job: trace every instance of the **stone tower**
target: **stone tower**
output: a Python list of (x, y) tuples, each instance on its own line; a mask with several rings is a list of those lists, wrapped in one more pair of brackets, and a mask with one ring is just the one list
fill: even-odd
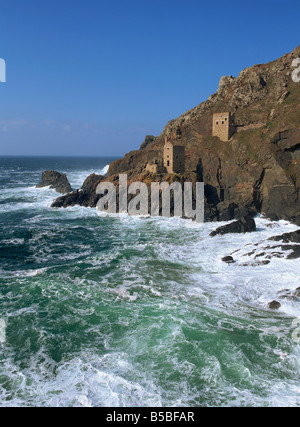
[(214, 113), (213, 116), (213, 120), (212, 135), (215, 136), (219, 137), (222, 141), (228, 141), (231, 137), (233, 134), (235, 130), (234, 123), (234, 119), (231, 113), (229, 112), (225, 112), (221, 113)]
[(165, 140), (164, 153), (164, 165), (168, 173), (184, 173), (185, 171), (185, 146), (175, 145), (169, 140), (167, 136), (166, 136)]

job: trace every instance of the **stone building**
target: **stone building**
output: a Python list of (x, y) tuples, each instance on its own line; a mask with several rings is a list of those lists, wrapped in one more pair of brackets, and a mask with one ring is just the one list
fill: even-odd
[(165, 140), (164, 153), (164, 166), (168, 173), (185, 173), (185, 147), (181, 145), (176, 145), (166, 136)]
[(158, 162), (157, 159), (156, 161), (149, 163), (147, 163), (146, 167), (146, 171), (151, 173), (154, 174), (159, 174), (166, 173), (166, 169), (164, 166), (163, 161)]
[(215, 113), (213, 114), (213, 118), (212, 135), (215, 136), (219, 137), (222, 141), (228, 141), (234, 133), (235, 129), (234, 123), (234, 119), (233, 115), (229, 112), (224, 112), (222, 113)]

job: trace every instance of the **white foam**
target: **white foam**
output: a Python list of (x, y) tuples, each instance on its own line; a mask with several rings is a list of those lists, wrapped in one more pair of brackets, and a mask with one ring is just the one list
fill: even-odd
[(109, 169), (110, 164), (109, 166), (109, 164), (107, 165), (102, 169), (101, 168), (100, 175), (106, 175)]
[[(55, 375), (53, 361), (41, 350), (32, 361), (31, 367), (21, 372), (16, 366), (12, 366), (10, 361), (6, 361), (6, 371), (13, 382), (19, 388), (15, 391), (16, 395), (12, 401), (6, 400), (4, 391), (0, 397), (3, 406), (22, 406), (77, 407), (95, 407), (103, 406), (107, 407), (130, 406), (162, 406), (161, 399), (159, 393), (151, 382), (141, 377), (140, 382), (126, 380), (123, 375), (134, 368), (126, 360), (122, 354), (114, 353), (101, 357), (81, 355), (83, 357), (76, 357), (69, 361), (63, 361), (55, 369)], [(31, 384), (30, 389), (25, 385), (29, 380)]]

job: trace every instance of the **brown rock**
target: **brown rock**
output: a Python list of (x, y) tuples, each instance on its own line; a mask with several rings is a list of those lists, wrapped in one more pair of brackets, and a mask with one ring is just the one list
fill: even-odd
[(220, 227), (210, 233), (210, 237), (211, 235), (213, 237), (217, 235), (221, 235), (231, 233), (243, 233), (256, 231), (256, 226), (255, 222), (253, 218), (248, 216), (243, 218), (242, 219)]
[(35, 187), (40, 188), (48, 186), (53, 189), (60, 193), (65, 194), (73, 191), (68, 180), (66, 175), (55, 171), (46, 170), (48, 171), (43, 172), (42, 177), (42, 181), (38, 184)]
[(274, 300), (272, 301), (268, 304), (268, 306), (271, 310), (272, 309), (276, 310), (280, 308), (281, 306), (281, 305), (278, 301)]
[(223, 262), (228, 263), (233, 263), (235, 262), (232, 256), (225, 256), (227, 257), (223, 257), (222, 260)]

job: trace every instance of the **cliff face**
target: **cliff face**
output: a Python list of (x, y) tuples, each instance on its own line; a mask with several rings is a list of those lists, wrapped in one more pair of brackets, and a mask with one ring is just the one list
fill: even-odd
[[(176, 135), (180, 129), (180, 144), (185, 146), (186, 160), (186, 170), (195, 173), (198, 181), (204, 181), (206, 202), (205, 207), (205, 217), (206, 221), (238, 219), (250, 212), (262, 212), (272, 219), (287, 219), (300, 225), (300, 203), (299, 198), (300, 176), (300, 84), (292, 81), (292, 61), (300, 56), (300, 45), (293, 52), (267, 64), (255, 65), (242, 71), (237, 78), (230, 76), (221, 78), (218, 91), (207, 100), (178, 118), (170, 121), (159, 137), (147, 136), (140, 149), (126, 154), (123, 159), (117, 160), (110, 165), (107, 180), (116, 181), (119, 173), (128, 173), (131, 180), (165, 180), (165, 176), (153, 176), (145, 171), (146, 163), (163, 159), (163, 147), (166, 134)], [(234, 115), (235, 132), (229, 141), (223, 142), (217, 137), (212, 137), (212, 121), (213, 113), (229, 111)], [(67, 206), (65, 200), (53, 206)], [(172, 180), (179, 180), (183, 177), (174, 175)], [(82, 203), (74, 197), (72, 203)]]

